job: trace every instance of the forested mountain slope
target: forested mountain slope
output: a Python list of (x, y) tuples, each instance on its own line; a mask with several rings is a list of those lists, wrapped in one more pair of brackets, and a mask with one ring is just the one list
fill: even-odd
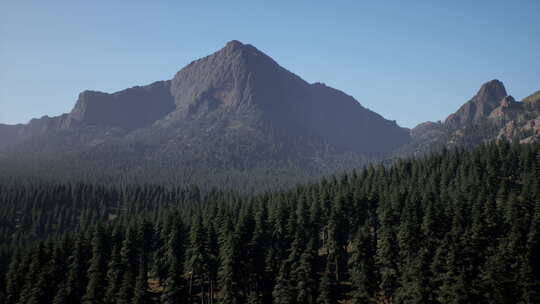
[(92, 91), (82, 91), (72, 111), (60, 116), (35, 119), (24, 125), (0, 125), (0, 178), (38, 177), (47, 180), (104, 182), (196, 184), (205, 188), (216, 186), (246, 190), (253, 188), (259, 191), (293, 185), (352, 167), (359, 168), (375, 157), (387, 155), (397, 147), (409, 141), (409, 131), (365, 108), (351, 96), (320, 83), (311, 84), (283, 68), (271, 58), (253, 46), (232, 40), (221, 50), (191, 63), (179, 71), (171, 80), (156, 82), (146, 86), (129, 88), (112, 94)]
[[(184, 190), (150, 186), (121, 188), (84, 185), (3, 185), (0, 192), (4, 244), (44, 230), (51, 234), (50, 239), (18, 251), (13, 256), (2, 287), (3, 300), (8, 303), (335, 303), (342, 301), (357, 303), (539, 303), (540, 276), (540, 144), (519, 145), (503, 143), (482, 145), (472, 150), (448, 150), (416, 160), (402, 160), (390, 167), (375, 166), (287, 191), (244, 197), (218, 192), (203, 197), (196, 189)], [(26, 217), (25, 225), (18, 225), (16, 213)], [(129, 201), (129, 208), (124, 215), (117, 212)], [(130, 216), (130, 210), (145, 211), (139, 216)], [(80, 230), (65, 236), (65, 230)], [(76, 218), (86, 219), (80, 222), (69, 220)]]

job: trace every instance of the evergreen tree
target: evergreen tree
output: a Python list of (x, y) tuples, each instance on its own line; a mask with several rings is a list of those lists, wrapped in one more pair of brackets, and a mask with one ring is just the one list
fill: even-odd
[(357, 304), (373, 302), (377, 285), (376, 271), (374, 259), (376, 250), (374, 242), (371, 235), (369, 226), (366, 225), (359, 229), (352, 244), (353, 248), (352, 254), (349, 260), (349, 266), (351, 273), (351, 279), (353, 288), (352, 297), (353, 303)]
[(317, 253), (313, 241), (310, 241), (304, 251), (301, 255), (299, 260), (294, 267), (293, 277), (295, 278), (296, 286), (296, 299), (297, 303), (315, 304), (317, 297), (317, 288), (316, 265), (316, 259)]
[(185, 286), (182, 276), (183, 274), (181, 266), (176, 259), (170, 265), (169, 272), (166, 279), (163, 292), (161, 296), (161, 304), (170, 304), (187, 303), (186, 299)]
[(69, 303), (74, 303), (81, 302), (88, 282), (87, 272), (88, 268), (88, 261), (90, 258), (91, 253), (89, 249), (89, 245), (87, 239), (83, 236), (76, 240), (71, 254), (68, 259), (69, 266), (68, 267), (67, 282), (65, 285), (65, 295), (61, 293), (58, 300), (59, 302), (66, 301)]
[(146, 304), (150, 303), (150, 297), (148, 289), (148, 279), (147, 268), (145, 263), (141, 263), (139, 267), (139, 273), (136, 280), (135, 288), (134, 293), (133, 304)]
[(87, 274), (89, 280), (86, 288), (86, 292), (83, 298), (83, 303), (88, 304), (96, 304), (105, 303), (105, 292), (107, 284), (106, 275), (109, 246), (106, 234), (103, 228), (100, 225), (95, 231), (91, 242), (92, 248), (92, 256), (89, 262), (88, 275)]
[(242, 303), (240, 298), (239, 291), (240, 289), (238, 285), (239, 278), (238, 277), (238, 246), (236, 241), (230, 233), (224, 232), (222, 243), (222, 249), (220, 254), (221, 258), (221, 266), (219, 272), (220, 297), (223, 304), (238, 304)]
[(273, 299), (273, 304), (291, 304), (296, 303), (292, 288), (292, 283), (290, 279), (290, 273), (289, 266), (284, 262), (280, 269), (278, 277), (276, 279), (276, 283), (274, 289), (272, 293)]
[(38, 300), (40, 296), (45, 296), (45, 283), (44, 279), (45, 267), (49, 258), (46, 246), (42, 241), (30, 254), (30, 260), (28, 270), (25, 279), (24, 286), (21, 290), (19, 299), (17, 303), (34, 303)]
[(6, 276), (6, 303), (11, 304), (17, 303), (25, 283), (25, 276), (27, 275), (30, 261), (28, 256), (24, 258), (19, 252), (14, 255), (10, 264), (8, 272)]
[(123, 269), (122, 282), (118, 291), (117, 300), (117, 304), (132, 303), (135, 289), (136, 280), (138, 273), (140, 262), (139, 241), (137, 233), (137, 227), (133, 225), (128, 228), (125, 238), (122, 243), (122, 247), (120, 252), (121, 262)]
[(187, 251), (187, 257), (186, 270), (190, 273), (189, 282), (189, 296), (190, 302), (193, 302), (193, 295), (195, 292), (195, 288), (194, 284), (197, 284), (197, 286), (201, 295), (201, 299), (205, 297), (205, 284), (208, 276), (209, 264), (208, 266), (209, 258), (206, 231), (202, 225), (202, 218), (199, 214), (194, 224), (192, 224), (190, 234), (190, 245)]
[(107, 278), (108, 286), (106, 292), (106, 302), (111, 304), (115, 304), (117, 299), (119, 290), (122, 283), (124, 266), (123, 266), (120, 254), (120, 247), (116, 246), (113, 250), (108, 264)]
[(317, 298), (317, 304), (328, 304), (337, 303), (336, 292), (336, 286), (335, 275), (331, 269), (336, 269), (330, 266), (331, 262), (327, 261), (325, 269), (320, 280), (319, 287), (319, 294)]

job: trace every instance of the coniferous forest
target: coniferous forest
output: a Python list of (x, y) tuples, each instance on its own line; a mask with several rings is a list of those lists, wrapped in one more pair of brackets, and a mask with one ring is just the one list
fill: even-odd
[(540, 144), (523, 145), (503, 143), (482, 145), (472, 150), (447, 150), (418, 159), (396, 161), (392, 166), (375, 165), (288, 190), (247, 196), (235, 192), (154, 185), (111, 185), (12, 181), (0, 185), (0, 221), (1, 261), (0, 302), (9, 304), (48, 303), (195, 303), (199, 304), (226, 303), (540, 303)]

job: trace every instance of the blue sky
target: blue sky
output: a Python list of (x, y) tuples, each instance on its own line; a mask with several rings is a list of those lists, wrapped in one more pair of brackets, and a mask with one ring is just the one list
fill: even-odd
[(322, 82), (354, 96), (361, 104), (406, 127), (428, 120), (442, 120), (472, 96), (482, 83), (496, 78), (504, 82), (509, 93), (519, 100), (540, 88), (540, 1), (273, 1), (266, 4), (261, 1), (18, 1), (4, 0), (0, 4), (0, 123), (22, 123), (33, 117), (50, 116), (70, 111), (80, 91), (88, 89), (112, 92), (133, 86), (171, 78), (175, 72), (193, 60), (214, 52), (233, 39), (252, 44), (272, 57), (283, 66), (310, 82)]

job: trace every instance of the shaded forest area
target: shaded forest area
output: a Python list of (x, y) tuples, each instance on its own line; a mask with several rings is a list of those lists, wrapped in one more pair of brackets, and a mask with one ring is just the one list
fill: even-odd
[(180, 188), (150, 185), (130, 186), (106, 186), (79, 184), (4, 184), (0, 186), (0, 236), (2, 244), (2, 260), (1, 302), (10, 304), (45, 303), (199, 303), (480, 303), (540, 303), (540, 145), (499, 143), (479, 146), (473, 150), (447, 150), (417, 160), (402, 160), (390, 167), (375, 166), (281, 192), (273, 192), (252, 196), (242, 196), (229, 192), (213, 191), (202, 193), (196, 188)]

